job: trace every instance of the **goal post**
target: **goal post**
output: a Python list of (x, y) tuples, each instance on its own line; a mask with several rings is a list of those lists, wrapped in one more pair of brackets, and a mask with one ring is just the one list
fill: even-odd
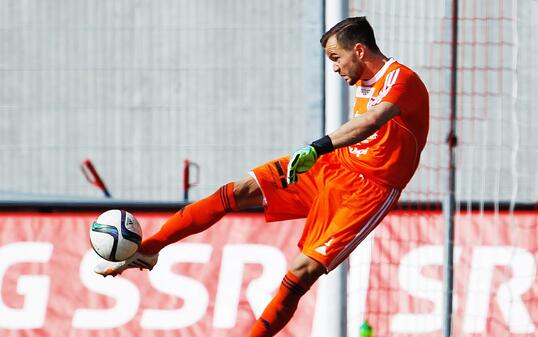
[[(333, 336), (347, 337), (347, 286), (348, 262), (346, 261), (320, 279), (320, 293), (316, 307), (312, 337)], [(324, 69), (325, 91), (324, 95), (325, 109), (324, 134), (330, 133), (346, 122), (349, 117), (349, 89), (343, 80), (333, 72), (331, 61), (325, 58)], [(325, 1), (325, 32), (349, 15), (349, 5), (348, 0), (335, 0), (333, 1)]]

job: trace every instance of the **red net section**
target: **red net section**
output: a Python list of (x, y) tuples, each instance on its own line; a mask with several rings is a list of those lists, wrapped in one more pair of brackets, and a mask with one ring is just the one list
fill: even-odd
[[(538, 198), (537, 179), (538, 130), (531, 106), (534, 100), (533, 85), (538, 78), (538, 71), (532, 58), (538, 51), (535, 35), (538, 6), (537, 1), (459, 1), (458, 19), (456, 112), (456, 207), (455, 222), (453, 336), (535, 336), (538, 319), (536, 270), (538, 217), (532, 206)], [(385, 55), (394, 57), (416, 71), (427, 85), (430, 95), (431, 127), (428, 142), (416, 175), (402, 195), (400, 207), (389, 216), (351, 257), (349, 297), (349, 334), (353, 334), (365, 318), (373, 325), (375, 336), (441, 336), (443, 327), (443, 277), (445, 228), (447, 223), (442, 206), (448, 195), (449, 163), (447, 138), (450, 124), (451, 28), (451, 14), (450, 1), (435, 2), (414, 0), (403, 2), (364, 0), (350, 2), (350, 15), (367, 17), (374, 27), (378, 44)]]

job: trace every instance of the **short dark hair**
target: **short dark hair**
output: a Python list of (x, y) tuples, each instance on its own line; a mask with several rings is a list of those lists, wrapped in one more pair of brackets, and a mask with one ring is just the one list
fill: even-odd
[(325, 48), (328, 40), (331, 36), (335, 35), (339, 46), (347, 50), (351, 50), (355, 45), (357, 43), (361, 43), (368, 47), (371, 50), (380, 54), (380, 50), (376, 43), (373, 29), (364, 15), (360, 17), (353, 17), (347, 18), (338, 23), (329, 30), (321, 37), (320, 42), (323, 48)]

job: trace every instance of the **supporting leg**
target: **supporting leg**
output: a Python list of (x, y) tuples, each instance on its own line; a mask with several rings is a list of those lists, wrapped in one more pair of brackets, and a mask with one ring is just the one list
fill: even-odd
[(300, 254), (293, 262), (289, 271), (285, 276), (277, 293), (259, 318), (255, 323), (248, 337), (272, 337), (282, 329), (290, 320), (295, 312), (301, 297), (309, 290), (312, 285), (326, 270), (324, 266), (303, 254)]

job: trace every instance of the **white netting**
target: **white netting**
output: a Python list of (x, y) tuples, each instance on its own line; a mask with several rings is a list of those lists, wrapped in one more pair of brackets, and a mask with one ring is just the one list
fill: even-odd
[[(536, 244), (536, 212), (522, 210), (538, 200), (537, 175), (538, 129), (531, 104), (537, 100), (532, 93), (538, 74), (533, 56), (537, 54), (536, 20), (538, 1), (483, 0), (460, 2), (459, 19), (457, 112), (456, 183), (457, 215), (456, 219), (454, 335), (530, 336), (536, 333), (537, 311), (536, 261), (538, 250)], [(439, 336), (442, 326), (442, 279), (444, 219), (440, 210), (427, 204), (418, 204), (418, 212), (394, 212), (377, 230), (374, 237), (352, 259), (350, 298), (352, 325), (357, 325), (363, 317), (369, 318), (378, 330), (376, 336), (412, 335)], [(448, 180), (448, 145), (450, 53), (450, 2), (415, 1), (402, 2), (384, 1), (351, 1), (351, 15), (367, 15), (374, 26), (381, 49), (416, 70), (428, 86), (431, 97), (431, 129), (428, 143), (419, 171), (403, 196), (403, 200), (441, 201), (447, 196)]]

